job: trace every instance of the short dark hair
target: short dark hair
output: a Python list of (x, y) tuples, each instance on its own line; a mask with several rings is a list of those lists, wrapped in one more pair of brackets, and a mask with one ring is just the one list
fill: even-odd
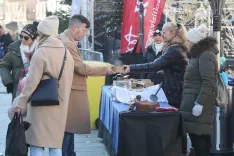
[(86, 28), (90, 28), (90, 21), (84, 16), (79, 14), (75, 14), (77, 15), (74, 15), (70, 18), (69, 23), (69, 27), (71, 27), (76, 24), (86, 24)]
[(0, 24), (0, 28), (4, 28), (1, 26)]

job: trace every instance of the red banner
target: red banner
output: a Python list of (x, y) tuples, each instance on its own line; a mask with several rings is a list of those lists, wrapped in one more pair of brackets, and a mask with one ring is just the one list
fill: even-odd
[[(121, 53), (125, 53), (131, 51), (132, 51), (137, 41), (138, 36), (140, 28), (139, 23), (139, 9), (140, 5), (139, 0), (124, 0), (123, 24), (122, 26), (121, 43), (120, 51)], [(144, 40), (145, 48), (146, 48), (153, 38), (153, 33), (155, 30), (161, 19), (161, 16), (164, 8), (165, 0), (145, 0), (143, 1), (144, 11)]]

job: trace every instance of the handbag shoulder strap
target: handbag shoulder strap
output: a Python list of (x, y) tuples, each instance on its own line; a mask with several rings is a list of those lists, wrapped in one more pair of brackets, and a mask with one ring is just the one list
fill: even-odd
[(67, 58), (67, 49), (65, 47), (65, 52), (63, 60), (63, 62), (60, 72), (58, 79), (58, 82), (60, 80), (63, 72), (65, 63)]

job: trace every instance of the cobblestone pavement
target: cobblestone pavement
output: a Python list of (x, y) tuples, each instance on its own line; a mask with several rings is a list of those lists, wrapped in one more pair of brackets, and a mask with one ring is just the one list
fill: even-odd
[[(88, 135), (75, 135), (75, 150), (77, 154), (77, 156), (109, 156), (103, 143), (102, 144), (102, 139), (98, 138), (97, 135), (97, 130), (92, 130), (92, 133)], [(7, 110), (11, 103), (11, 96), (10, 94), (6, 94), (6, 90), (2, 83), (0, 79), (0, 153), (4, 153), (5, 149), (5, 138), (7, 130), (7, 127), (9, 123), (9, 120), (7, 114)], [(48, 149), (46, 149), (45, 152), (44, 156), (48, 156)]]

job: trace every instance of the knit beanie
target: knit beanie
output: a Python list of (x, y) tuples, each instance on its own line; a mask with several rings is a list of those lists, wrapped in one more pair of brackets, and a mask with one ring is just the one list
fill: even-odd
[(27, 24), (23, 29), (21, 32), (23, 32), (30, 36), (31, 39), (34, 40), (38, 37), (37, 26), (38, 26), (38, 22), (34, 21), (33, 24)]
[(43, 33), (43, 34), (51, 36), (55, 36), (58, 35), (59, 21), (58, 17), (54, 15), (53, 15), (51, 16), (50, 16), (40, 22), (37, 28), (39, 32)]
[(196, 43), (203, 39), (207, 37), (207, 29), (206, 25), (203, 24), (199, 26), (199, 27), (191, 29), (191, 30), (187, 32), (186, 36), (187, 40), (193, 43)]
[(160, 35), (161, 37), (161, 33), (160, 30), (157, 29), (154, 33), (153, 36)]

